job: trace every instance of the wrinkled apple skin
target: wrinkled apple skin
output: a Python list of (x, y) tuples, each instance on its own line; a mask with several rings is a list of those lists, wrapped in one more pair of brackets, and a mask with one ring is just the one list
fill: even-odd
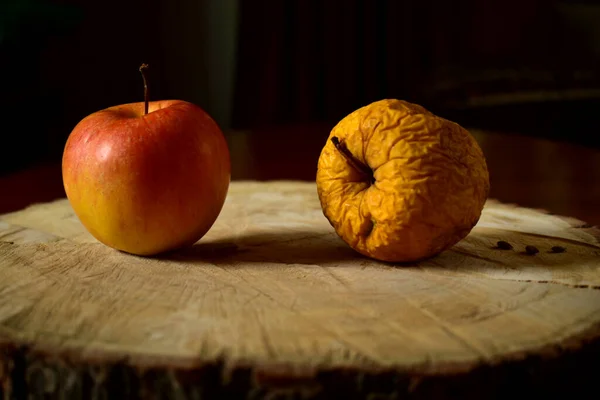
[(193, 244), (206, 234), (220, 213), (226, 197), (230, 180), (230, 156), (226, 141), (216, 122), (198, 106), (181, 100), (164, 100), (149, 103), (149, 113), (144, 115), (144, 102), (110, 107), (87, 116), (76, 125), (66, 143), (63, 154), (62, 169), (64, 189), (75, 213), (87, 230), (99, 241), (115, 249), (138, 255), (153, 255)]
[[(345, 117), (333, 128), (319, 157), (316, 181), (318, 194), (324, 214), (340, 237), (357, 252), (374, 259), (391, 262), (412, 262), (430, 258), (453, 246), (468, 235), (479, 220), (490, 190), (489, 174), (484, 153), (470, 132), (458, 124), (435, 115), (420, 105), (397, 99), (383, 99), (357, 109)], [(332, 143), (333, 136), (344, 143), (351, 154), (372, 171), (374, 182), (368, 181), (353, 168)]]

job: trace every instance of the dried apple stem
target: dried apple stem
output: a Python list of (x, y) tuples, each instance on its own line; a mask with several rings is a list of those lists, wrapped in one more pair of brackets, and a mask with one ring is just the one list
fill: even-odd
[(375, 183), (373, 172), (370, 167), (369, 167), (362, 162), (357, 159), (349, 150), (344, 142), (339, 140), (339, 138), (334, 136), (331, 140), (335, 147), (351, 166), (356, 170), (367, 178), (368, 178), (370, 183)]
[(148, 115), (149, 103), (149, 91), (146, 77), (145, 70), (148, 69), (148, 65), (144, 63), (139, 67), (139, 71), (141, 72), (143, 80), (144, 86), (144, 103), (145, 101), (144, 115)]

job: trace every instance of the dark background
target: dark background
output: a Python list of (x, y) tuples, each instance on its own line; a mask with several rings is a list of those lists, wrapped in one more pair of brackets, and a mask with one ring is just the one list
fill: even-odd
[[(470, 127), (548, 138), (600, 148), (600, 126), (598, 119), (600, 100), (600, 1), (586, 0), (526, 0), (454, 1), (412, 0), (383, 1), (355, 0), (239, 0), (106, 1), (77, 0), (0, 0), (0, 135), (1, 139), (0, 175), (43, 162), (60, 160), (65, 140), (80, 118), (108, 106), (142, 100), (142, 81), (137, 68), (143, 61), (150, 65), (151, 99), (178, 98), (191, 101), (206, 109), (226, 131), (254, 131), (259, 135), (260, 129), (319, 122), (334, 123), (353, 110), (372, 101), (391, 96), (419, 103), (432, 111)], [(310, 128), (300, 133), (310, 137)]]

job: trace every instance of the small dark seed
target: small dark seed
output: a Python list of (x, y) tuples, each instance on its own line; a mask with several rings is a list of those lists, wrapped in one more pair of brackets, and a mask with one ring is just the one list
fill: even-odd
[(566, 249), (564, 247), (560, 246), (553, 246), (551, 249), (552, 252), (555, 253), (561, 253), (566, 251)]
[(526, 253), (530, 255), (534, 255), (538, 253), (539, 253), (539, 251), (535, 246), (527, 245), (525, 248)]
[(498, 241), (497, 244), (498, 249), (509, 250), (513, 249), (513, 246), (509, 243), (505, 241)]

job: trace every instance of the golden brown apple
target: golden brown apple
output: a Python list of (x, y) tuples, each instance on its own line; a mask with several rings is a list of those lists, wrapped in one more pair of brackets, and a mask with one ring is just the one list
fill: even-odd
[(333, 128), (319, 158), (316, 179), (318, 194), (324, 214), (340, 237), (351, 247), (362, 254), (375, 259), (394, 262), (416, 261), (434, 256), (454, 245), (468, 235), (479, 219), (489, 193), (489, 176), (484, 154), (473, 136), (458, 124), (435, 115), (418, 105), (395, 99), (385, 99), (365, 106), (349, 114)]

